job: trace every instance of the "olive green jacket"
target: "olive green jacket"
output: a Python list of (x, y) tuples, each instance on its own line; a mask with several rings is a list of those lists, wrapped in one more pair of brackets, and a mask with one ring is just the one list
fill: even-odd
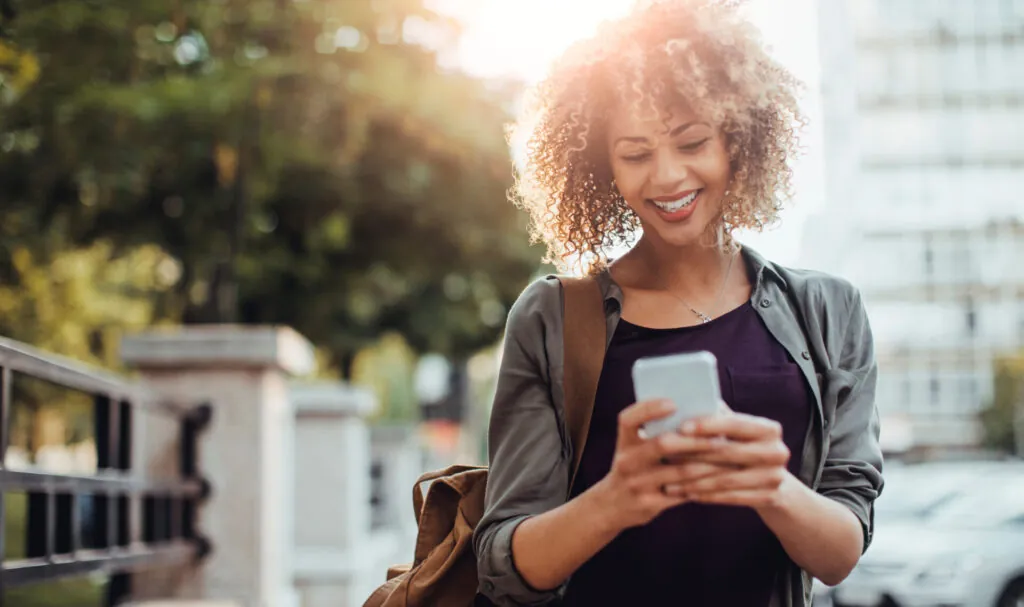
[[(800, 367), (815, 400), (802, 455), (799, 478), (818, 493), (848, 507), (863, 524), (865, 550), (872, 539), (873, 503), (882, 490), (882, 456), (878, 442), (879, 420), (874, 400), (877, 371), (870, 326), (859, 292), (847, 281), (814, 271), (796, 270), (774, 265), (747, 247), (742, 254), (754, 283), (750, 300), (768, 328)], [(481, 593), (498, 605), (557, 604), (568, 582), (553, 591), (536, 591), (523, 580), (512, 562), (511, 540), (516, 527), (528, 517), (559, 507), (566, 499), (573, 453), (563, 413), (563, 347), (561, 286), (555, 277), (547, 277), (530, 284), (518, 299), (508, 317), (504, 348), (490, 422), (489, 439), (490, 467), (486, 490), (486, 511), (473, 536)], [(792, 563), (777, 577), (771, 607), (793, 607), (810, 605), (811, 577)], [(598, 276), (605, 302), (608, 342), (614, 333), (622, 310), (623, 292), (606, 271)]]

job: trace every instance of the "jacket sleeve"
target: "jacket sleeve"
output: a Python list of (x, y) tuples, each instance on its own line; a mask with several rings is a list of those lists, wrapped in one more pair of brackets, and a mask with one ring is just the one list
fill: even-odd
[(551, 510), (565, 502), (569, 480), (570, 458), (565, 445), (562, 416), (553, 398), (553, 378), (560, 383), (562, 366), (561, 320), (561, 285), (554, 279), (541, 279), (528, 286), (510, 311), (489, 426), (489, 465), (485, 512), (474, 533), (474, 545), (478, 567), (479, 591), (497, 605), (540, 605), (560, 598), (566, 585), (552, 591), (539, 591), (530, 587), (519, 573), (513, 560), (511, 544), (516, 527), (529, 517)]
[(823, 402), (835, 402), (835, 412), (831, 428), (827, 429), (828, 447), (818, 491), (823, 495), (844, 505), (852, 511), (861, 522), (864, 533), (864, 551), (870, 545), (873, 533), (873, 503), (883, 489), (882, 454), (879, 443), (879, 417), (875, 401), (877, 370), (872, 335), (867, 315), (859, 292), (851, 287), (848, 302), (849, 315), (842, 336), (841, 354), (837, 365), (827, 373), (826, 392)]

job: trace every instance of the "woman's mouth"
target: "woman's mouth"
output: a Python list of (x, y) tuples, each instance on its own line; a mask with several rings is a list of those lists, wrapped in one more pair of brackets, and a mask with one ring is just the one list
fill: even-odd
[(649, 199), (648, 202), (652, 203), (658, 210), (660, 215), (665, 219), (671, 221), (680, 221), (689, 217), (692, 213), (702, 189), (692, 190), (677, 197), (664, 197), (657, 199)]

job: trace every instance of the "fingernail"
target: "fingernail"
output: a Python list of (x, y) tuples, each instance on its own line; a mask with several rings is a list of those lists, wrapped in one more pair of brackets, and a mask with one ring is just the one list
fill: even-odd
[(697, 427), (695, 422), (691, 421), (687, 421), (682, 424), (681, 428), (681, 432), (688, 434), (691, 434), (695, 432)]
[(659, 406), (659, 410), (663, 412), (671, 412), (675, 410), (675, 406), (673, 402), (668, 400), (663, 400)]

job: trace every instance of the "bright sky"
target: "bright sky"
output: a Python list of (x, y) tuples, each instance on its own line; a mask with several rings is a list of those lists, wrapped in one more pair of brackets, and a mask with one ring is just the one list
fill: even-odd
[[(550, 62), (576, 39), (593, 33), (600, 22), (624, 13), (632, 4), (631, 0), (434, 0), (444, 10), (460, 17), (465, 25), (458, 61), (469, 72), (488, 77), (513, 76), (533, 83), (543, 77)], [(815, 0), (750, 0), (749, 7), (751, 18), (761, 29), (777, 58), (809, 85), (804, 109), (812, 123), (805, 135), (807, 154), (795, 167), (797, 196), (795, 203), (785, 212), (780, 226), (762, 235), (744, 235), (742, 240), (774, 260), (784, 264), (796, 264), (806, 216), (817, 207), (823, 196), (818, 85), (818, 69)]]

